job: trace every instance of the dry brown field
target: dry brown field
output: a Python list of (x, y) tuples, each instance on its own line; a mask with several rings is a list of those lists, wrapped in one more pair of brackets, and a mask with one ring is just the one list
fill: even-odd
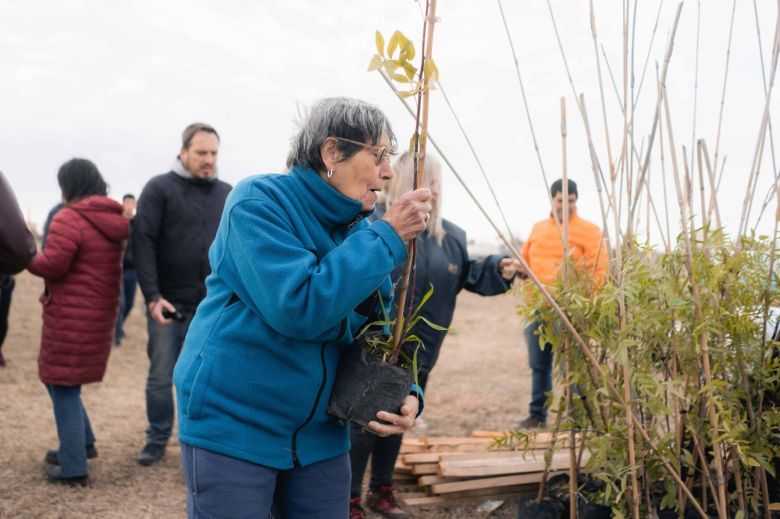
[[(134, 459), (144, 442), (145, 417), (144, 388), (147, 368), (145, 321), (139, 299), (125, 326), (127, 336), (121, 347), (113, 349), (104, 382), (84, 386), (82, 394), (97, 438), (98, 458), (90, 461), (90, 487), (72, 488), (48, 483), (43, 476), (43, 458), (46, 450), (58, 446), (50, 399), (38, 378), (36, 362), (40, 341), (41, 309), (37, 299), (42, 291), (42, 280), (25, 273), (18, 276), (10, 316), (10, 331), (2, 350), (9, 364), (0, 370), (0, 518), (92, 519), (147, 518), (185, 518), (185, 491), (180, 466), (178, 441), (173, 440), (163, 461), (152, 467), (142, 467)], [(426, 399), (425, 419), (429, 436), (465, 436), (475, 429), (504, 430), (525, 415), (529, 398), (530, 378), (522, 336), (522, 322), (514, 310), (516, 302), (511, 294), (486, 298), (463, 292), (459, 299), (452, 330), (446, 340), (438, 363), (430, 378)], [(474, 505), (408, 507), (411, 517), (427, 519), (484, 517)], [(516, 504), (508, 500), (489, 517), (507, 518), (516, 516)]]

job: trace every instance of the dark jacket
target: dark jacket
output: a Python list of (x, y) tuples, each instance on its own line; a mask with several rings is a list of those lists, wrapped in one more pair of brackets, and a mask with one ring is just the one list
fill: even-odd
[(124, 269), (133, 269), (135, 268), (133, 252), (133, 237), (134, 219), (130, 219), (129, 222), (130, 234), (129, 234), (127, 243), (125, 247), (122, 264)]
[(24, 269), (36, 251), (35, 241), (32, 235), (28, 230), (15, 196), (5, 176), (0, 171), (0, 274), (15, 274)]
[[(468, 258), (466, 232), (450, 221), (442, 220), (445, 233), (441, 247), (434, 238), (426, 232), (417, 237), (416, 265), (414, 299), (412, 309), (416, 307), (433, 284), (434, 290), (433, 294), (423, 307), (419, 314), (433, 323), (448, 328), (452, 321), (458, 293), (463, 289), (483, 295), (496, 295), (508, 291), (509, 283), (500, 275), (499, 264), (502, 257), (497, 255), (491, 255), (480, 261)], [(447, 331), (438, 331), (421, 322), (410, 331), (423, 341), (424, 347), (418, 351), (418, 361), (421, 372), (427, 373), (431, 371), (437, 360), (441, 345), (446, 335)], [(396, 284), (403, 274), (403, 266), (393, 271), (392, 278)], [(400, 283), (395, 289), (400, 291)]]
[(134, 262), (140, 287), (147, 303), (162, 296), (181, 310), (192, 311), (205, 296), (205, 279), (210, 272), (208, 250), (216, 234), (225, 201), (232, 186), (219, 180), (208, 181), (191, 177), (186, 178), (171, 172), (153, 177), (145, 186), (139, 198), (133, 229)]
[(63, 208), (52, 219), (47, 245), (35, 257), (27, 269), (45, 280), (45, 292), (41, 299), (43, 306), (43, 328), (39, 358), (39, 376), (43, 383), (67, 386), (74, 386), (102, 380), (111, 348), (115, 322), (117, 317), (120, 288), (122, 247), (128, 233), (128, 222), (122, 215), (122, 205), (104, 196), (91, 196)]

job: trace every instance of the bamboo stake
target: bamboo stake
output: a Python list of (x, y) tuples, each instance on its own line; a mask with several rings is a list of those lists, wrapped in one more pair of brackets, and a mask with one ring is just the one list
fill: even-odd
[(485, 170), (467, 133), (456, 113), (440, 81), (436, 80), (439, 89), (442, 94), (449, 109), (468, 145), (471, 152), (477, 163), (479, 169), (486, 183), (499, 211), (501, 217), (506, 227), (509, 236), (512, 236), (512, 231), (492, 185), (486, 174)]
[[(573, 412), (573, 397), (571, 383), (571, 364), (569, 356), (569, 349), (568, 336), (563, 342), (566, 376), (566, 384), (565, 388), (567, 405), (567, 419), (569, 423), (569, 486), (570, 519), (577, 519), (577, 470), (576, 437), (574, 429)], [(562, 166), (563, 226), (563, 279), (564, 287), (566, 286), (570, 253), (569, 246), (569, 222), (570, 214), (567, 165), (567, 149), (566, 145), (567, 135), (565, 98), (561, 96), (560, 101), (562, 152)]]
[[(544, 189), (547, 194), (551, 209), (553, 206), (553, 202), (549, 190), (550, 183), (548, 180), (543, 164), (528, 104), (523, 81), (519, 66), (519, 62), (512, 40), (501, 2), (501, 0), (497, 0), (498, 5), (513, 58), (517, 77), (520, 87), (523, 104), (526, 115), (533, 144), (545, 186)], [(562, 235), (561, 224), (553, 209), (553, 216), (560, 239), (562, 240)]]
[(663, 195), (665, 219), (667, 235), (668, 239), (666, 252), (671, 252), (671, 241), (672, 237), (670, 229), (670, 225), (667, 190), (666, 177), (666, 172), (663, 148), (663, 126), (662, 121), (659, 120), (659, 145), (661, 166)]
[[(701, 11), (701, 4), (700, 0), (697, 0), (697, 15), (696, 36), (694, 86), (693, 115), (692, 119), (691, 138), (690, 170), (694, 172), (694, 157), (697, 113), (698, 95), (699, 62), (700, 48), (700, 33)], [(706, 220), (706, 214), (702, 214), (702, 218)]]
[[(539, 290), (542, 296), (561, 320), (566, 329), (572, 336), (588, 362), (595, 372), (605, 383), (608, 391), (619, 404), (625, 406), (625, 401), (605, 372), (602, 365), (561, 308), (541, 281), (531, 270), (524, 258), (517, 250), (511, 240), (505, 237), (473, 193), (466, 182), (429, 133), (427, 138), (440, 155), (442, 159), (499, 237), (513, 257), (518, 260), (527, 273), (530, 280)], [(706, 513), (690, 490), (685, 484), (645, 429), (632, 411), (628, 418), (632, 421), (636, 429), (643, 438), (669, 475), (681, 486), (685, 495), (703, 519), (709, 519)], [(415, 116), (413, 112), (399, 94), (395, 86), (384, 73), (380, 72), (388, 85), (395, 92), (397, 97), (411, 115)]]
[[(598, 165), (592, 161), (592, 169), (599, 199), (599, 203), (602, 219), (602, 235), (605, 237), (607, 245), (607, 256), (611, 270), (613, 268), (612, 263), (612, 256), (610, 235), (608, 227), (608, 208), (605, 208), (604, 202), (602, 196), (602, 186), (601, 177), (597, 168)], [(580, 94), (580, 102), (581, 114), (584, 120), (587, 140), (590, 147), (594, 146), (592, 138), (584, 96), (584, 94)], [(614, 163), (610, 160), (611, 176), (614, 168)], [(600, 257), (601, 251), (599, 250), (596, 257)], [(594, 273), (597, 265), (594, 265)], [(595, 155), (591, 153), (591, 158)]]
[[(773, 44), (772, 62), (770, 68), (770, 78), (765, 101), (765, 105), (757, 143), (748, 181), (748, 186), (745, 198), (743, 202), (743, 208), (738, 235), (742, 235), (746, 233), (745, 224), (748, 217), (751, 195), (755, 189), (753, 185), (757, 178), (762, 156), (763, 145), (765, 140), (769, 119), (769, 113), (771, 97), (774, 84), (778, 60), (778, 53), (780, 50), (780, 11), (776, 23), (775, 33)], [(780, 10), (780, 0), (778, 0), (778, 5)]]
[[(753, 4), (756, 27), (756, 31), (758, 43), (759, 58), (761, 66), (762, 76), (762, 86), (766, 97), (767, 93), (767, 83), (761, 37), (759, 18), (756, 0), (753, 0)], [(772, 122), (770, 117), (768, 124), (768, 128), (770, 136), (770, 147), (772, 160), (773, 170), (778, 170), (776, 162)]]
[[(424, 25), (424, 50), (421, 58), (422, 64), (421, 68), (422, 86), (421, 99), (422, 107), (417, 119), (417, 125), (414, 131), (417, 137), (415, 145), (416, 150), (415, 157), (415, 189), (421, 188), (424, 184), (424, 169), (427, 138), (430, 85), (431, 78), (428, 71), (427, 61), (431, 59), (436, 8), (436, 0), (428, 0)], [(405, 320), (406, 322), (405, 309), (409, 285), (409, 280), (416, 261), (415, 246), (416, 240), (411, 240), (409, 247), (409, 253), (402, 281), (393, 335), (394, 341), (393, 353), (390, 358), (390, 364), (396, 364), (406, 333)]]
[(712, 165), (710, 164), (709, 155), (705, 141), (702, 139), (700, 140), (707, 169), (710, 186), (710, 200), (707, 212), (708, 218), (713, 211), (715, 215), (717, 228), (722, 228), (720, 212), (717, 197), (717, 188), (715, 184), (715, 172)]
[[(720, 519), (726, 519), (726, 510), (727, 502), (722, 454), (718, 442), (718, 418), (713, 399), (712, 378), (707, 337), (705, 332), (701, 331), (699, 335), (699, 342), (704, 379), (706, 384), (707, 406), (708, 415), (712, 432), (712, 449), (715, 461), (718, 491), (719, 513)], [(681, 215), (682, 234), (684, 238), (689, 274), (689, 280), (693, 294), (695, 309), (695, 317), (698, 323), (702, 321), (702, 310), (698, 284), (693, 277), (693, 271), (692, 262), (693, 258), (691, 242), (688, 227), (687, 203), (683, 201), (674, 146), (674, 141), (668, 100), (668, 96), (662, 95), (666, 117), (672, 167)], [(659, 88), (665, 89), (665, 85), (661, 84)]]
[(733, 0), (732, 11), (730, 23), (728, 42), (722, 91), (719, 110), (718, 121), (714, 154), (713, 165), (713, 170), (717, 171), (719, 152), (719, 148), (723, 114), (725, 103), (726, 88), (728, 78), (732, 39), (735, 16), (736, 4), (737, 0)]
[(697, 141), (697, 148), (699, 183), (701, 210), (701, 215), (703, 231), (703, 236), (707, 236), (708, 219), (708, 215), (706, 207), (704, 177), (703, 170), (702, 145), (702, 141), (701, 139)]
[[(657, 127), (661, 112), (661, 106), (665, 92), (665, 87), (668, 68), (674, 46), (674, 41), (683, 3), (681, 2), (678, 7), (667, 47), (662, 71), (660, 81), (663, 87), (659, 91), (653, 123), (650, 135), (644, 163), (640, 172), (639, 183), (643, 182), (648, 169), (649, 164)], [(633, 218), (633, 214), (636, 206), (637, 199), (635, 199), (631, 205), (629, 216), (629, 221)]]

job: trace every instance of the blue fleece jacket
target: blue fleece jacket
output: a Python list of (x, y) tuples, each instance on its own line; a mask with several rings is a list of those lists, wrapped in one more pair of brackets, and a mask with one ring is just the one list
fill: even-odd
[(361, 204), (344, 196), (327, 184), (311, 169), (295, 168), (287, 175), (259, 175), (241, 181), (228, 196), (216, 237), (209, 252), (212, 273), (207, 279), (207, 294), (195, 314), (174, 372), (178, 409), (180, 442), (278, 469), (314, 463), (340, 455), (349, 450), (348, 428), (326, 413), (341, 352), (349, 345), (367, 317), (353, 310), (379, 289), (384, 301), (390, 301), (392, 290), (389, 273), (407, 258), (404, 242), (387, 222), (380, 220), (370, 224), (361, 218)]

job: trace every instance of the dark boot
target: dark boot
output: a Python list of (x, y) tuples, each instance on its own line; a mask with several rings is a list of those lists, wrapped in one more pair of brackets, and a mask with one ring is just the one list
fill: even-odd
[(50, 482), (63, 484), (71, 486), (79, 486), (86, 487), (89, 483), (88, 475), (66, 477), (62, 475), (59, 465), (45, 464), (45, 473), (46, 477)]
[(147, 443), (143, 449), (139, 454), (137, 458), (139, 463), (145, 466), (149, 466), (154, 464), (161, 460), (165, 456), (166, 445), (164, 444)]
[[(48, 450), (45, 457), (45, 463), (53, 465), (59, 465), (58, 450)], [(86, 446), (86, 451), (87, 459), (92, 459), (97, 458), (98, 454), (94, 444)]]

